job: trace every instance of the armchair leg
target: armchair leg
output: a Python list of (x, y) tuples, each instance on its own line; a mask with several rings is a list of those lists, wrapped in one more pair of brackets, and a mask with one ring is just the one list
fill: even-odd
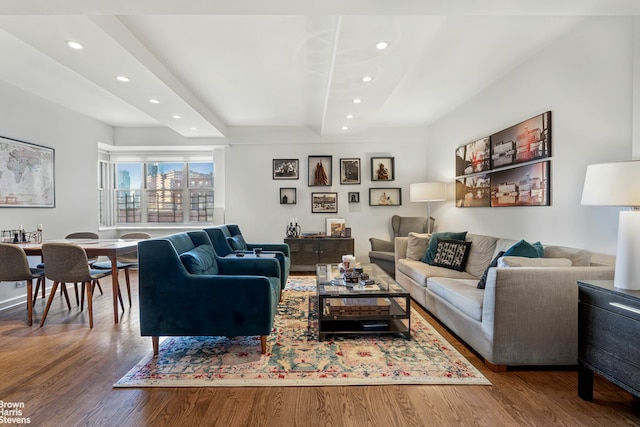
[(158, 356), (159, 348), (159, 336), (152, 336), (153, 355), (156, 356)]
[(261, 354), (265, 354), (267, 345), (266, 346), (267, 336), (263, 335), (264, 336), (260, 336), (261, 350)]

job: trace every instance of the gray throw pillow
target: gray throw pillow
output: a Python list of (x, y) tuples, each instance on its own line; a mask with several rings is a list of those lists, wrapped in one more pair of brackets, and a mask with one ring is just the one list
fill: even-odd
[(420, 261), (426, 252), (431, 235), (427, 233), (423, 233), (410, 232), (408, 235), (408, 243), (406, 253), (406, 258), (413, 260)]

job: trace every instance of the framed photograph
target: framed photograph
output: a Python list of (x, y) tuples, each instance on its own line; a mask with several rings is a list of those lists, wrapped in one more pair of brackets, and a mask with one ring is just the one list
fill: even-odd
[(55, 186), (54, 149), (5, 137), (0, 137), (0, 175), (2, 179), (0, 183), (0, 207), (38, 207), (51, 208), (55, 207)]
[(467, 177), (461, 177), (456, 180), (456, 207), (491, 207), (491, 196), (490, 175), (485, 173)]
[(401, 206), (401, 188), (369, 188), (369, 206)]
[(349, 192), (348, 195), (348, 199), (349, 203), (360, 203), (359, 192)]
[(296, 204), (296, 188), (280, 188), (280, 204)]
[(510, 169), (498, 171), (491, 174), (491, 207), (516, 206), (550, 206), (550, 196), (549, 192), (550, 186), (550, 161), (537, 162)]
[(395, 177), (394, 157), (371, 157), (371, 181), (393, 181)]
[(273, 159), (273, 179), (286, 180), (299, 179), (299, 159)]
[(332, 156), (308, 156), (308, 186), (332, 186)]
[(345, 222), (344, 218), (326, 218), (326, 237), (345, 237)]
[(456, 176), (461, 176), (490, 171), (490, 137), (486, 137), (457, 148), (456, 151)]
[(490, 136), (491, 146), (491, 169), (495, 169), (527, 162), (540, 159), (546, 158), (551, 156), (551, 112), (549, 111), (527, 120)]
[(322, 193), (318, 192), (319, 193), (312, 193), (311, 202), (312, 204), (311, 209), (312, 213), (337, 213), (338, 209), (337, 192), (326, 192)]
[(360, 158), (344, 158), (340, 160), (340, 184), (346, 185), (353, 184), (361, 184), (361, 173)]

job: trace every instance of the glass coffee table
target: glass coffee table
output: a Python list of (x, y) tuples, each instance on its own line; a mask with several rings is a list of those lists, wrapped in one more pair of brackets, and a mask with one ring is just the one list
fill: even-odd
[(364, 271), (376, 283), (367, 285), (346, 281), (337, 264), (316, 264), (318, 307), (318, 318), (319, 340), (322, 341), (327, 335), (370, 334), (401, 334), (410, 340), (410, 294), (375, 264), (363, 267)]

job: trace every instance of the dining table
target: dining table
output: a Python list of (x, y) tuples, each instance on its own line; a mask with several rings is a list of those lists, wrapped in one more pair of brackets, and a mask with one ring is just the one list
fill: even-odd
[(114, 321), (117, 325), (119, 321), (118, 298), (118, 278), (117, 257), (123, 255), (134, 253), (137, 251), (137, 243), (141, 240), (137, 239), (58, 239), (56, 240), (46, 240), (41, 243), (18, 243), (28, 256), (38, 256), (42, 257), (42, 246), (44, 243), (55, 242), (69, 243), (77, 245), (84, 249), (88, 258), (99, 256), (107, 256), (111, 262), (112, 291), (114, 314)]

